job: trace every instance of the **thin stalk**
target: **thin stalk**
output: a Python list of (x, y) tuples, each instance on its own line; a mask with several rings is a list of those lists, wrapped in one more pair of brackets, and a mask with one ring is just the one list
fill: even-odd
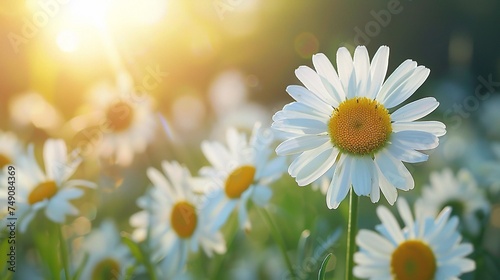
[(350, 191), (349, 202), (348, 225), (347, 247), (346, 256), (346, 260), (345, 279), (348, 280), (354, 279), (353, 276), (353, 257), (356, 246), (355, 243), (355, 238), (357, 231), (358, 206), (359, 202), (359, 198), (354, 192), (352, 187)]
[(71, 280), (70, 275), (68, 259), (68, 252), (66, 244), (66, 240), (64, 238), (62, 231), (62, 226), (58, 226), (58, 231), (60, 243), (60, 249), (61, 259), (63, 266), (65, 278), (67, 280)]

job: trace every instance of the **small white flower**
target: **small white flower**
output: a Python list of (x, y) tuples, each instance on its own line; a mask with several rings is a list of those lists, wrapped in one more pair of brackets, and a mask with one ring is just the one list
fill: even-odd
[(212, 230), (214, 221), (210, 219), (209, 213), (200, 207), (200, 198), (194, 193), (194, 189), (201, 187), (196, 185), (205, 182), (192, 177), (187, 169), (176, 162), (169, 163), (165, 161), (161, 163), (164, 175), (158, 170), (151, 167), (147, 169), (147, 174), (154, 186), (146, 195), (138, 200), (138, 205), (144, 210), (133, 215), (130, 220), (131, 225), (137, 228), (133, 233), (135, 240), (141, 240), (147, 237), (148, 245), (152, 251), (151, 260), (157, 263), (163, 279), (171, 279), (181, 273), (184, 268), (189, 252), (197, 252), (200, 245), (206, 254), (211, 257), (214, 252), (223, 254), (226, 250), (225, 243), (222, 233)]
[(396, 203), (400, 215), (406, 226), (402, 230), (394, 216), (385, 206), (378, 206), (377, 214), (382, 223), (376, 227), (377, 232), (366, 230), (360, 230), (356, 237), (356, 244), (360, 247), (360, 251), (354, 254), (354, 260), (357, 264), (353, 271), (354, 275), (359, 278), (383, 280), (398, 279), (440, 280), (447, 279), (457, 279), (460, 274), (475, 270), (475, 262), (465, 257), (473, 251), (473, 246), (468, 243), (461, 243), (461, 236), (457, 230), (458, 217), (450, 217), (451, 208), (446, 207), (436, 218), (424, 215), (416, 207), (416, 219), (415, 221), (406, 200), (401, 199)]
[[(15, 134), (11, 132), (4, 132), (0, 130), (0, 183), (0, 205), (5, 206), (0, 209), (0, 227), (3, 229), (7, 221), (5, 217), (8, 213), (8, 206), (15, 206), (16, 200), (17, 176), (12, 176), (8, 175), (8, 167), (13, 165), (14, 169), (12, 172), (16, 173), (17, 164), (20, 158), (24, 156), (24, 152), (21, 143)], [(14, 200), (9, 200), (9, 193), (13, 194)], [(14, 180), (8, 178), (14, 177)]]
[(23, 126), (32, 125), (40, 129), (42, 129), (50, 133), (56, 132), (60, 129), (63, 122), (63, 115), (49, 102), (48, 102), (44, 96), (35, 92), (28, 92), (16, 96), (9, 104), (10, 115), (14, 123), (18, 126)]
[(291, 135), (275, 149), (278, 155), (290, 155), (299, 154), (291, 164), (288, 171), (301, 187), (315, 181), (332, 168), (334, 173), (328, 188), (326, 201), (329, 208), (337, 208), (352, 187), (357, 195), (370, 196), (372, 202), (379, 202), (380, 190), (391, 205), (397, 200), (397, 189), (408, 191), (414, 187), (413, 177), (402, 162), (414, 163), (426, 161), (429, 156), (419, 151), (433, 149), (439, 145), (438, 137), (446, 133), (444, 124), (436, 121), (415, 121), (434, 111), (440, 105), (432, 96), (409, 103), (389, 114), (389, 110), (403, 103), (420, 87), (429, 75), (430, 70), (409, 59), (400, 65), (388, 79), (384, 82), (388, 64), (389, 50), (387, 46), (380, 47), (370, 63), (366, 47), (358, 46), (352, 59), (347, 48), (340, 48), (337, 53), (337, 73), (325, 54), (317, 54), (313, 56), (314, 70), (306, 66), (299, 67), (295, 73), (304, 86), (294, 85), (287, 87), (287, 91), (296, 102), (288, 104), (273, 116), (273, 128)]
[(11, 132), (4, 132), (0, 130), (0, 170), (5, 170), (9, 164), (16, 164), (16, 159), (22, 155), (22, 146), (19, 140), (15, 134)]
[(94, 188), (95, 184), (89, 181), (76, 179), (68, 180), (73, 174), (80, 163), (81, 159), (68, 160), (67, 150), (66, 145), (63, 140), (57, 139), (49, 139), (44, 143), (43, 154), (45, 172), (40, 168), (35, 158), (33, 145), (28, 145), (28, 156), (19, 163), (18, 174), (18, 209), (18, 214), (20, 218), (20, 231), (24, 232), (30, 222), (38, 211), (43, 209), (47, 218), (52, 221), (58, 223), (64, 223), (67, 215), (78, 215), (79, 211), (72, 205), (70, 201), (81, 197), (85, 192), (76, 186)]
[(133, 260), (131, 257), (129, 250), (121, 241), (120, 235), (114, 224), (108, 220), (102, 223), (98, 228), (93, 230), (90, 234), (86, 236), (82, 244), (82, 249), (76, 263), (76, 266), (80, 265), (86, 255), (88, 255), (88, 259), (81, 275), (81, 279), (100, 279), (104, 280), (113, 279), (117, 280), (121, 279), (125, 279), (126, 273), (126, 269), (133, 265)]
[(134, 158), (134, 154), (144, 152), (147, 146), (152, 140), (154, 135), (156, 123), (154, 114), (152, 110), (152, 99), (145, 93), (140, 93), (135, 92), (131, 79), (128, 75), (124, 74), (118, 80), (116, 87), (108, 84), (102, 84), (95, 88), (91, 95), (91, 104), (93, 112), (73, 119), (71, 123), (75, 129), (81, 130), (79, 134), (85, 139), (80, 142), (88, 144), (87, 146), (79, 147), (83, 150), (94, 151), (102, 157), (108, 159), (112, 159), (115, 163), (125, 166), (130, 165)]
[(422, 193), (422, 197), (416, 201), (416, 205), (426, 214), (434, 216), (446, 206), (450, 206), (454, 214), (460, 217), (464, 223), (465, 227), (473, 234), (478, 234), (481, 225), (478, 219), (477, 214), (481, 213), (485, 215), (489, 213), (490, 209), (490, 205), (485, 196), (482, 189), (479, 189), (473, 175), (468, 171), (464, 169), (460, 170), (455, 178), (451, 169), (447, 168), (440, 173), (436, 172), (432, 172), (430, 176), (430, 186), (425, 186)]
[(223, 225), (233, 210), (237, 208), (240, 226), (249, 231), (251, 226), (248, 216), (247, 206), (248, 200), (252, 200), (256, 205), (261, 207), (266, 205), (272, 196), (272, 191), (268, 186), (280, 177), (285, 170), (285, 157), (270, 159), (272, 152), (270, 147), (273, 137), (271, 130), (260, 129), (260, 125), (255, 125), (249, 142), (246, 135), (231, 128), (227, 130), (226, 137), (227, 147), (218, 142), (204, 141), (201, 146), (203, 153), (210, 163), (211, 167), (205, 167), (200, 170), (201, 174), (211, 178), (213, 184), (205, 190), (209, 199), (207, 203), (208, 211), (212, 213), (217, 221), (214, 227), (218, 228)]

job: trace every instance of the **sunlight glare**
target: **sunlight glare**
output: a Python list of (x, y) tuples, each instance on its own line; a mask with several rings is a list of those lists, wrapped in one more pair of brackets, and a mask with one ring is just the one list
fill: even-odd
[(76, 51), (78, 47), (79, 39), (76, 33), (72, 31), (65, 30), (60, 32), (59, 32), (56, 39), (58, 47), (64, 52), (70, 53)]
[(85, 24), (92, 24), (98, 27), (101, 27), (105, 25), (106, 19), (110, 4), (110, 0), (74, 0), (74, 2), (71, 2), (70, 11), (72, 20)]

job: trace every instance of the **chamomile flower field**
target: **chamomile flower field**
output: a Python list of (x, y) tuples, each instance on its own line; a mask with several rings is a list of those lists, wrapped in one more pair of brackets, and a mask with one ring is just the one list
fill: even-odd
[(500, 268), (500, 44), (498, 37), (500, 2), (378, 0), (374, 1), (154, 0), (70, 0), (8, 1), (0, 4), (0, 280), (38, 280), (297, 279), (443, 280), (450, 279), (498, 279)]

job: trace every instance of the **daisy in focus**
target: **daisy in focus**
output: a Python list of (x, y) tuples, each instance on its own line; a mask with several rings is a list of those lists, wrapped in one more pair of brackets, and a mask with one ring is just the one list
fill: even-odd
[(189, 252), (197, 252), (199, 247), (210, 257), (215, 253), (223, 254), (226, 250), (225, 241), (222, 234), (218, 230), (213, 230), (213, 222), (202, 204), (202, 198), (195, 194), (194, 189), (200, 188), (199, 184), (203, 184), (204, 180), (192, 177), (187, 169), (176, 162), (171, 163), (164, 161), (162, 167), (164, 174), (152, 167), (148, 168), (147, 174), (153, 185), (146, 195), (138, 199), (138, 205), (144, 210), (133, 215), (130, 220), (131, 225), (136, 228), (133, 235), (136, 240), (141, 241), (147, 238), (148, 246), (152, 250), (151, 259), (153, 263), (159, 263), (158, 267), (163, 279), (172, 279), (183, 273)]
[(474, 235), (478, 234), (482, 225), (477, 214), (487, 215), (490, 211), (490, 205), (483, 192), (478, 186), (472, 174), (468, 171), (464, 169), (460, 170), (455, 177), (451, 169), (447, 168), (441, 172), (432, 172), (430, 176), (430, 186), (425, 186), (422, 192), (422, 197), (416, 201), (416, 205), (424, 212), (429, 215), (435, 215), (446, 206), (451, 206), (454, 215), (458, 216), (467, 230)]
[(299, 67), (294, 73), (305, 86), (294, 85), (287, 87), (287, 92), (296, 101), (286, 105), (273, 116), (273, 128), (291, 135), (275, 149), (278, 155), (290, 155), (299, 154), (291, 164), (288, 171), (301, 187), (315, 181), (330, 169), (335, 170), (327, 191), (326, 200), (328, 208), (337, 208), (352, 187), (357, 195), (370, 196), (372, 202), (379, 202), (380, 190), (391, 205), (397, 200), (397, 189), (406, 191), (414, 188), (414, 179), (402, 162), (415, 163), (426, 161), (429, 156), (419, 151), (433, 149), (439, 145), (438, 137), (446, 133), (445, 124), (435, 121), (415, 121), (434, 111), (439, 104), (434, 97), (423, 98), (405, 105), (390, 113), (389, 110), (403, 103), (423, 84), (430, 72), (425, 66), (418, 66), (415, 61), (405, 60), (384, 83), (388, 65), (389, 47), (381, 46), (370, 62), (365, 46), (358, 46), (355, 51), (353, 59), (346, 48), (340, 48), (337, 53), (337, 73), (325, 54), (317, 54), (313, 56), (314, 70), (306, 66)]
[(126, 271), (134, 262), (130, 255), (129, 250), (125, 245), (121, 243), (120, 235), (114, 224), (110, 221), (106, 221), (101, 224), (99, 228), (93, 230), (90, 234), (86, 236), (83, 242), (81, 254), (77, 262), (77, 267), (84, 260), (84, 256), (88, 254), (88, 258), (81, 275), (81, 279), (100, 279), (113, 280), (126, 279)]
[(49, 139), (44, 143), (43, 152), (43, 157), (45, 173), (39, 166), (35, 158), (33, 145), (28, 145), (28, 154), (26, 158), (21, 159), (17, 171), (18, 178), (23, 178), (17, 181), (18, 187), (18, 196), (16, 201), (18, 204), (18, 214), (20, 218), (19, 228), (21, 232), (25, 232), (30, 222), (34, 218), (38, 211), (43, 210), (47, 218), (56, 223), (64, 223), (67, 216), (73, 216), (78, 215), (79, 211), (71, 204), (71, 200), (79, 198), (85, 193), (79, 186), (90, 188), (96, 188), (95, 183), (85, 180), (76, 179), (68, 180), (74, 173), (81, 162), (81, 158), (69, 156), (75, 160), (68, 161), (67, 147), (63, 140), (59, 139)]
[(92, 92), (90, 106), (93, 113), (87, 115), (83, 115), (72, 120), (71, 124), (75, 130), (80, 131), (88, 142), (93, 145), (98, 155), (113, 162), (122, 166), (129, 166), (133, 160), (135, 154), (144, 152), (147, 146), (153, 139), (156, 124), (154, 113), (152, 109), (152, 100), (148, 97), (146, 93), (135, 93), (134, 86), (131, 77), (126, 74), (118, 75), (117, 85), (102, 84), (96, 87)]
[(231, 128), (227, 130), (226, 137), (227, 147), (218, 142), (204, 141), (201, 146), (203, 153), (210, 163), (211, 167), (205, 167), (200, 170), (201, 174), (211, 179), (212, 184), (204, 190), (210, 198), (207, 207), (217, 221), (215, 226), (219, 227), (224, 224), (234, 209), (237, 209), (240, 227), (248, 231), (252, 228), (248, 216), (247, 204), (249, 200), (261, 207), (265, 206), (269, 201), (272, 195), (272, 190), (268, 187), (271, 183), (280, 178), (285, 169), (285, 158), (281, 157), (271, 159), (272, 151), (270, 146), (273, 141), (273, 135), (271, 130), (261, 128), (259, 124), (255, 125), (249, 140), (246, 135)]
[(375, 228), (379, 233), (368, 230), (360, 230), (356, 238), (356, 244), (360, 247), (360, 251), (354, 254), (354, 260), (357, 264), (353, 271), (355, 276), (364, 279), (394, 279), (407, 280), (458, 279), (458, 275), (475, 270), (475, 262), (464, 257), (473, 252), (473, 246), (468, 243), (461, 243), (462, 238), (457, 229), (458, 217), (450, 217), (451, 208), (447, 207), (436, 217), (422, 215), (417, 206), (415, 221), (406, 200), (400, 199), (397, 204), (398, 211), (405, 224), (404, 229), (400, 228), (396, 219), (386, 207), (380, 205), (377, 209), (377, 214), (382, 223)]

